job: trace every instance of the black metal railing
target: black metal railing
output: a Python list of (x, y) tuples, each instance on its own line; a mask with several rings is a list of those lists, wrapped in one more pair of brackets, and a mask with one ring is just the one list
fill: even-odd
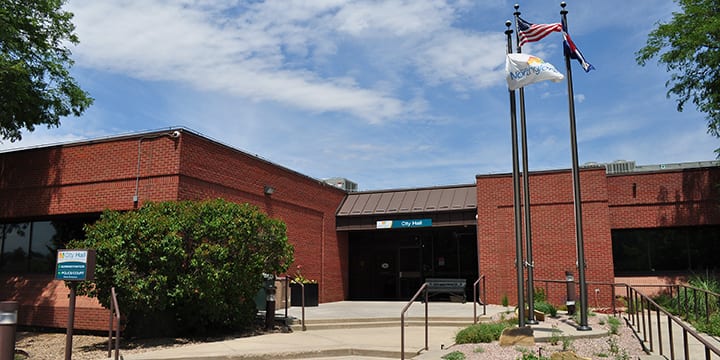
[(304, 283), (289, 275), (285, 275), (285, 308), (285, 317), (287, 320), (288, 314), (288, 304), (291, 302), (288, 300), (290, 297), (290, 282), (300, 285), (301, 293), (301, 318), (302, 332), (307, 330), (306, 324), (305, 313), (305, 288)]
[(121, 316), (120, 309), (118, 305), (116, 292), (114, 287), (111, 288), (110, 311), (109, 325), (108, 348), (108, 358), (112, 358), (113, 342), (113, 336), (114, 324), (117, 325), (117, 328), (114, 340), (115, 344), (115, 354), (114, 359), (117, 360), (119, 359), (121, 328), (120, 322)]
[[(714, 345), (681, 319), (662, 307), (646, 295), (640, 292), (635, 286), (625, 285), (628, 304), (627, 318), (626, 319), (641, 340), (649, 345), (648, 351), (655, 352), (655, 338), (657, 338), (657, 350), (660, 356), (666, 356), (666, 348), (671, 360), (676, 359), (675, 348), (674, 329), (679, 329), (682, 333), (683, 358), (687, 360), (691, 359), (690, 346), (691, 339), (697, 346), (698, 342), (703, 348), (706, 360), (711, 360), (711, 355), (720, 356), (720, 350)], [(663, 340), (662, 317), (667, 320), (667, 339)], [(653, 311), (655, 315), (655, 322), (653, 325)]]
[[(486, 308), (487, 306), (487, 297), (486, 282), (485, 275), (481, 275), (473, 284), (473, 323), (476, 324), (478, 320), (476, 306), (479, 300), (483, 306), (483, 312), (482, 316), (487, 314)], [(478, 292), (482, 293), (482, 301), (478, 297)], [(481, 284), (482, 286), (482, 291), (478, 291)]]
[(401, 360), (405, 360), (405, 314), (410, 307), (413, 303), (420, 295), (424, 293), (425, 317), (425, 346), (422, 350), (429, 350), (428, 339), (428, 293), (426, 289), (429, 283), (425, 282), (406, 305), (403, 309), (401, 313)]
[[(589, 281), (585, 284), (596, 286), (598, 290), (607, 287), (610, 293), (610, 308), (613, 314), (617, 313), (616, 303), (615, 299), (617, 294), (616, 287), (624, 287), (625, 284), (601, 282), (591, 282)], [(542, 288), (545, 292), (548, 302), (552, 303), (557, 301), (552, 301), (549, 299), (557, 299), (559, 296), (551, 296), (552, 293), (548, 284), (562, 284), (567, 286), (568, 280), (537, 279), (534, 279), (534, 283), (543, 283), (544, 285)], [(597, 298), (598, 292), (595, 293), (595, 307), (599, 307), (599, 301)], [(579, 281), (572, 281), (577, 286), (574, 288), (579, 289)], [(535, 290), (534, 286), (529, 289)], [(566, 289), (562, 290), (566, 292)]]
[(673, 296), (673, 287), (677, 296), (674, 297), (677, 312), (682, 318), (690, 319), (692, 314), (696, 320), (704, 315), (706, 323), (710, 321), (710, 316), (720, 310), (720, 294), (708, 290), (687, 285), (674, 285), (669, 288), (671, 299)]

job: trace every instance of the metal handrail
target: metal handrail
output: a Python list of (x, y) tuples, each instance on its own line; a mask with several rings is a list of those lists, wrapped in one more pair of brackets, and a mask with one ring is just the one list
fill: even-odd
[[(653, 351), (652, 311), (656, 311), (656, 317), (659, 354), (663, 357), (663, 345), (660, 319), (661, 313), (668, 318), (668, 331), (669, 339), (670, 359), (675, 360), (675, 355), (673, 337), (673, 323), (682, 328), (683, 334), (684, 359), (690, 359), (688, 339), (688, 334), (704, 346), (705, 358), (710, 359), (710, 353), (720, 356), (720, 350), (704, 338), (690, 326), (684, 323), (681, 319), (659, 305), (647, 296), (641, 293), (633, 286), (629, 285), (625, 285), (628, 296), (628, 304), (630, 312), (627, 320), (633, 327), (637, 326), (637, 331), (642, 331), (643, 341), (649, 340), (649, 351)], [(645, 314), (640, 315), (640, 311), (645, 312), (647, 309), (647, 320)], [(639, 327), (642, 322), (642, 329)]]
[(405, 313), (423, 291), (425, 295), (424, 299), (425, 309), (425, 345), (424, 350), (429, 350), (428, 341), (428, 293), (426, 289), (429, 283), (425, 282), (406, 305), (403, 309), (401, 313), (401, 360), (405, 360), (405, 335)]
[(114, 287), (111, 288), (110, 315), (109, 326), (108, 349), (108, 358), (112, 357), (112, 342), (114, 323), (117, 319), (117, 329), (115, 339), (115, 360), (119, 360), (120, 338), (121, 333), (120, 324), (121, 314), (119, 306), (117, 300), (116, 292)]
[[(307, 326), (305, 326), (305, 285), (301, 282), (295, 280), (295, 277), (289, 275), (285, 275), (286, 278), (290, 279), (300, 286), (300, 295), (301, 299), (300, 300), (302, 307), (302, 327), (303, 331), (307, 331)], [(287, 286), (285, 294), (287, 294), (287, 291), (290, 290), (290, 281), (286, 281), (286, 286)], [(285, 310), (285, 317), (287, 317), (287, 303), (286, 301)]]
[(482, 280), (482, 290), (483, 298), (482, 302), (483, 308), (483, 315), (486, 315), (487, 298), (486, 281), (484, 273), (473, 283), (473, 320), (475, 325), (477, 321), (477, 315), (476, 306), (478, 302), (478, 290), (479, 284)]

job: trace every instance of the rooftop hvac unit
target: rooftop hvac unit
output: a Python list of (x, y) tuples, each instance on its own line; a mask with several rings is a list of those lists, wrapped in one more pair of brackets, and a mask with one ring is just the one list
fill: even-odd
[(331, 179), (326, 179), (323, 181), (331, 185), (342, 189), (348, 192), (354, 192), (358, 191), (358, 184), (345, 178), (329, 178)]
[(621, 160), (606, 164), (606, 174), (616, 174), (633, 172), (635, 169), (635, 161), (630, 161)]

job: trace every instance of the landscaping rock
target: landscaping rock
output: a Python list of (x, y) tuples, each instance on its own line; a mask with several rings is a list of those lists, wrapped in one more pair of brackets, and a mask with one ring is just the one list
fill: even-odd
[(520, 328), (518, 327), (513, 327), (504, 329), (499, 339), (499, 346), (534, 346), (535, 344), (534, 336), (532, 328), (528, 326)]

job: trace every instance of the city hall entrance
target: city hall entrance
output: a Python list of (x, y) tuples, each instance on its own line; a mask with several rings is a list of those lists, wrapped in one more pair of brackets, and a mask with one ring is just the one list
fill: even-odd
[[(472, 285), (478, 276), (476, 226), (462, 226), (443, 228), (354, 231), (349, 233), (349, 279), (351, 300), (409, 300), (427, 278), (466, 279), (466, 293), (468, 298), (472, 298)], [(436, 294), (434, 298), (450, 301), (450, 294)]]
[[(478, 276), (477, 227), (477, 188), (474, 184), (406, 190), (349, 193), (339, 208), (336, 217), (336, 230), (347, 235), (348, 245), (349, 300), (409, 300), (428, 278), (453, 279), (465, 279), (465, 294), (468, 299), (472, 299), (472, 286)], [(457, 300), (457, 294), (434, 294), (432, 299)]]

